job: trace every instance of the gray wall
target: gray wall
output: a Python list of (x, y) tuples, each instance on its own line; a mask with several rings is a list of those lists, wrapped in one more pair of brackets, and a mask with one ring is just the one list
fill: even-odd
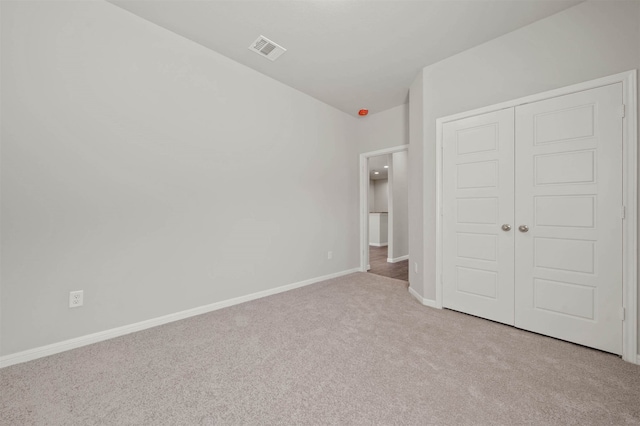
[[(423, 74), (421, 70), (410, 86), (409, 106), (410, 142), (409, 150), (408, 191), (409, 197), (408, 201), (409, 235), (409, 279), (410, 287), (420, 295), (424, 294), (424, 281), (423, 267), (425, 260), (432, 261), (429, 270), (435, 270), (435, 258), (424, 259), (424, 210), (423, 205), (425, 188), (423, 184), (423, 177), (426, 160), (423, 156), (424, 148), (424, 109)], [(435, 174), (435, 166), (429, 171)]]
[(408, 103), (399, 106), (358, 119), (358, 128), (359, 152), (364, 153), (402, 145), (409, 143)]
[[(2, 2), (2, 157), (1, 161), (2, 223), (2, 258), (1, 355), (5, 355), (356, 267), (359, 263), (358, 166), (356, 119), (106, 2)], [(68, 291), (83, 289), (85, 294), (84, 308), (68, 309)], [(326, 260), (328, 251), (333, 250), (333, 260)]]
[(373, 180), (374, 188), (374, 212), (388, 212), (389, 200), (389, 183), (388, 179), (377, 179)]
[(368, 202), (368, 211), (371, 212), (375, 212), (375, 188), (374, 183), (375, 181), (369, 178)]
[(389, 179), (391, 196), (389, 201), (390, 219), (394, 221), (389, 227), (392, 231), (393, 242), (390, 246), (389, 258), (396, 258), (405, 256), (409, 253), (408, 248), (408, 151), (392, 153), (392, 158), (390, 172), (391, 176)]
[[(418, 160), (425, 175), (421, 178), (416, 172), (411, 175), (412, 195), (422, 194), (426, 197), (427, 209), (424, 213), (424, 232), (419, 234), (422, 238), (423, 256), (426, 272), (423, 279), (423, 288), (412, 280), (411, 286), (427, 299), (435, 299), (435, 166), (436, 118), (441, 117), (612, 74), (640, 67), (640, 2), (586, 2), (425, 68), (411, 88), (411, 168)], [(412, 204), (409, 220), (420, 218), (420, 207)], [(412, 232), (419, 232), (419, 225), (414, 222)], [(417, 110), (422, 103), (424, 109), (420, 115)], [(412, 245), (411, 256), (416, 255)], [(425, 152), (418, 152), (422, 146)]]

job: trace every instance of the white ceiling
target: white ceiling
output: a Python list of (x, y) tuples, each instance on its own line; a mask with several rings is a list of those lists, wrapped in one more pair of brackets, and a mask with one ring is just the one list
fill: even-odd
[[(368, 168), (370, 179), (374, 180), (387, 179), (388, 177), (388, 170), (383, 166), (387, 166), (391, 164), (391, 155), (387, 154), (385, 155), (381, 155), (369, 158), (368, 163)], [(375, 174), (376, 170), (379, 174)]]
[[(405, 103), (407, 99), (409, 86), (421, 68), (577, 4), (583, 0), (395, 0), (391, 1), (359, 0), (248, 1), (190, 0), (108, 0), (135, 14), (205, 46), (352, 115), (363, 107), (374, 113)], [(246, 49), (261, 34), (286, 48), (287, 52), (274, 62)]]

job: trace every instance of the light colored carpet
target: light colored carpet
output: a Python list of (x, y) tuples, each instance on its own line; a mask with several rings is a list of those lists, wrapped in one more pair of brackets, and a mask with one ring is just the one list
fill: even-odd
[(422, 306), (408, 295), (405, 282), (370, 274), (358, 273), (19, 365), (1, 369), (0, 418), (1, 425), (96, 425), (333, 424), (640, 424), (640, 366), (629, 364), (614, 356), (451, 311), (433, 309)]

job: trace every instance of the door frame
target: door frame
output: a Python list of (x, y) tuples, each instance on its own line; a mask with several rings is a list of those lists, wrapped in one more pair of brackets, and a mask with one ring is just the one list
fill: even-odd
[[(638, 180), (637, 88), (637, 69), (556, 89), (456, 114), (436, 119), (436, 204), (436, 292), (435, 307), (443, 309), (443, 246), (442, 242), (443, 234), (443, 125), (448, 122), (535, 102), (622, 82), (624, 108), (621, 112), (623, 116), (623, 203), (624, 207), (623, 232), (623, 279), (622, 286), (624, 311), (621, 312), (623, 332), (622, 355), (623, 360), (640, 365), (640, 356), (638, 352), (638, 286), (637, 277), (638, 249), (637, 245), (638, 211), (637, 196)], [(425, 211), (431, 209), (425, 197)]]
[[(368, 206), (369, 179), (368, 166), (368, 159), (377, 156), (391, 154), (398, 152), (408, 151), (410, 145), (406, 144), (369, 152), (361, 153), (359, 158), (360, 180), (360, 271), (367, 272), (369, 268), (369, 252), (368, 229), (369, 225), (368, 221), (369, 217)], [(390, 222), (392, 219), (391, 210), (388, 217)]]

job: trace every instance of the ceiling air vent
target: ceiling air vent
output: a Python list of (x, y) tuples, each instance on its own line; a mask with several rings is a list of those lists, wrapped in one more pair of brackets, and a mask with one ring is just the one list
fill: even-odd
[(249, 50), (251, 50), (273, 61), (283, 54), (286, 50), (286, 49), (274, 42), (268, 39), (263, 36), (261, 36), (249, 46)]

